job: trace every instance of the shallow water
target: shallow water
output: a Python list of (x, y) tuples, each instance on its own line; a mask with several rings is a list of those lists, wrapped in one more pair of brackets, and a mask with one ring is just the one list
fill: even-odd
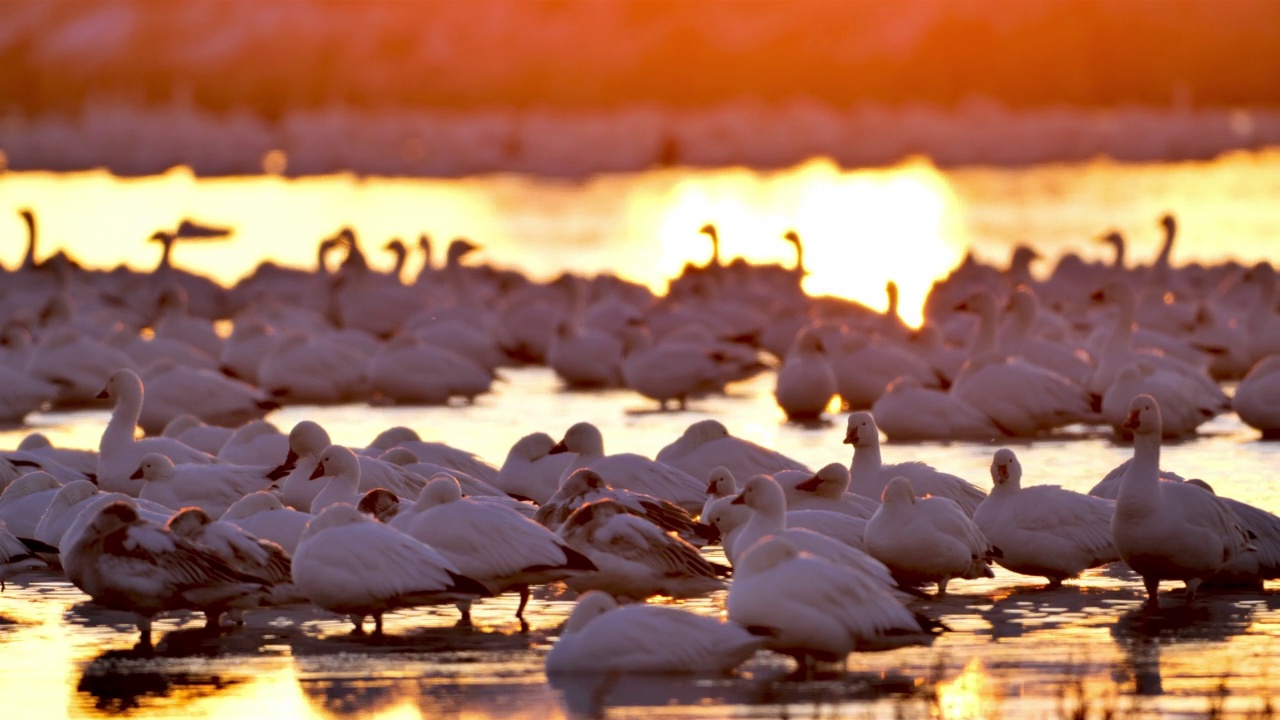
[[(344, 619), (308, 607), (251, 613), (247, 627), (213, 638), (198, 631), (204, 620), (181, 612), (156, 623), (156, 656), (138, 656), (131, 616), (90, 607), (84, 595), (52, 573), (27, 575), (0, 593), (0, 692), (6, 715), (261, 717), (359, 716), (554, 717), (583, 715), (929, 717), (1182, 717), (1270, 715), (1280, 667), (1280, 593), (1206, 594), (1188, 608), (1168, 582), (1165, 611), (1141, 614), (1142, 586), (1128, 571), (1112, 566), (1053, 592), (998, 568), (994, 580), (953, 582), (948, 598), (921, 602), (918, 609), (952, 628), (931, 645), (849, 657), (847, 673), (790, 681), (790, 661), (761, 652), (731, 678), (551, 678), (542, 673), (542, 659), (572, 605), (554, 587), (538, 592), (527, 613), (531, 629), (521, 634), (511, 596), (478, 604), (475, 629), (457, 629), (452, 607), (403, 611), (388, 616), (386, 640), (353, 637)], [(309, 265), (317, 237), (350, 222), (369, 237), (470, 234), (487, 245), (485, 259), (545, 277), (561, 270), (616, 270), (658, 289), (686, 261), (705, 262), (707, 247), (693, 229), (711, 218), (720, 222), (726, 255), (791, 262), (777, 236), (794, 225), (813, 246), (809, 292), (839, 292), (881, 308), (883, 279), (899, 279), (908, 316), (933, 278), (942, 275), (971, 244), (984, 259), (1005, 258), (1015, 242), (1031, 241), (1051, 260), (1069, 249), (1096, 260), (1108, 253), (1088, 239), (1113, 226), (1132, 235), (1131, 262), (1147, 262), (1160, 242), (1154, 217), (1176, 209), (1182, 230), (1174, 261), (1271, 258), (1280, 234), (1280, 152), (1262, 152), (1202, 163), (1057, 165), (1020, 169), (973, 168), (941, 171), (923, 162), (877, 171), (848, 171), (820, 161), (783, 171), (671, 170), (566, 183), (511, 176), (429, 180), (230, 178), (199, 181), (184, 173), (127, 181), (100, 174), (0, 174), (0, 222), (15, 222), (4, 237), (21, 238), (16, 208), (36, 207), (43, 231), (42, 256), (63, 247), (92, 265), (153, 264), (159, 248), (140, 239), (185, 215), (238, 227), (232, 243), (177, 248), (174, 262), (232, 281), (265, 257)], [(405, 425), (500, 463), (514, 440), (539, 429), (555, 436), (580, 419), (601, 426), (609, 451), (654, 454), (694, 420), (716, 416), (734, 433), (816, 465), (849, 458), (841, 415), (824, 427), (787, 425), (771, 394), (771, 374), (733, 387), (729, 395), (697, 401), (688, 412), (657, 413), (631, 392), (564, 393), (548, 369), (504, 370), (507, 380), (473, 406), (421, 408), (289, 407), (268, 417), (283, 429), (310, 418), (326, 426), (335, 442), (362, 446), (388, 425)], [(1209, 481), (1219, 493), (1280, 512), (1280, 444), (1262, 443), (1232, 415), (1203, 425), (1200, 438), (1165, 447), (1164, 467)], [(1016, 446), (1028, 483), (1055, 483), (1084, 492), (1131, 452), (1095, 430), (1071, 428), (1059, 435)], [(987, 487), (993, 446), (970, 443), (886, 445), (886, 461), (923, 460)], [(107, 412), (33, 414), (26, 429), (0, 429), (0, 448), (12, 448), (33, 428), (61, 446), (96, 447)], [(721, 593), (683, 604), (699, 613), (722, 613)], [(6, 266), (21, 254), (16, 240), (0, 246)]]
[[(0, 658), (0, 696), (18, 716), (59, 709), (69, 715), (211, 716), (546, 717), (656, 713), (671, 717), (769, 716), (916, 717), (1059, 717), (1083, 709), (1087, 716), (1202, 717), (1212, 712), (1245, 717), (1271, 707), (1271, 688), (1280, 682), (1280, 593), (1206, 594), (1187, 607), (1172, 583), (1166, 583), (1165, 609), (1153, 616), (1141, 613), (1142, 584), (1124, 568), (1097, 569), (1060, 590), (1041, 590), (1039, 581), (999, 570), (991, 581), (954, 581), (946, 598), (919, 602), (918, 609), (952, 628), (931, 645), (849, 657), (848, 672), (802, 681), (788, 679), (790, 660), (761, 652), (731, 678), (546, 678), (541, 663), (572, 603), (555, 587), (540, 590), (530, 606), (528, 634), (514, 621), (515, 596), (487, 600), (476, 606), (476, 629), (455, 629), (456, 611), (448, 606), (389, 614), (386, 640), (353, 637), (345, 619), (308, 607), (250, 613), (247, 627), (213, 638), (199, 631), (204, 618), (181, 612), (156, 622), (156, 656), (133, 654), (136, 633), (129, 615), (87, 606), (85, 596), (52, 573), (28, 575), (1, 595)], [(771, 396), (770, 375), (735, 386), (728, 396), (698, 401), (689, 412), (657, 413), (628, 392), (565, 393), (544, 368), (506, 370), (507, 383), (469, 408), (290, 407), (270, 417), (283, 428), (307, 417), (325, 424), (336, 442), (362, 445), (388, 425), (403, 424), (500, 462), (510, 444), (535, 429), (560, 434), (571, 422), (587, 419), (601, 425), (609, 451), (654, 453), (696, 419), (718, 417), (733, 431), (815, 465), (849, 458), (840, 415), (823, 427), (786, 425)], [(1280, 463), (1280, 445), (1261, 442), (1232, 415), (1207, 424), (1195, 440), (1165, 447), (1163, 466), (1210, 481), (1218, 491), (1276, 512), (1280, 502), (1271, 479)], [(1131, 451), (1086, 428), (1073, 427), (1055, 437), (1015, 446), (1030, 484), (1052, 482), (1084, 492)], [(887, 444), (886, 461), (921, 459), (989, 487), (990, 444)], [(58, 442), (96, 438), (107, 418), (104, 412), (38, 415), (33, 422)], [(724, 592), (683, 603), (699, 613), (722, 613)], [(12, 447), (25, 431), (0, 432), (0, 447)]]

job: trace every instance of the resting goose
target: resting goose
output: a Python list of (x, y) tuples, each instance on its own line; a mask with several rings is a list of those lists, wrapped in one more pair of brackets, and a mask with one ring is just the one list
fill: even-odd
[(907, 478), (915, 490), (922, 494), (951, 498), (970, 516), (986, 496), (985, 491), (960, 477), (939, 471), (922, 462), (908, 462), (893, 464), (882, 464), (879, 431), (875, 419), (870, 413), (856, 412), (849, 416), (844, 443), (853, 445), (854, 451), (850, 467), (850, 491), (869, 498), (880, 498), (892, 478), (899, 476)]

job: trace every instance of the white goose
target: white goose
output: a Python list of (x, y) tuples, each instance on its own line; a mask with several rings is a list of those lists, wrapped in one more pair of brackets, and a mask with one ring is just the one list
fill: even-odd
[(804, 329), (794, 342), (777, 374), (774, 396), (789, 420), (810, 420), (819, 418), (837, 392), (836, 378), (818, 328), (810, 326)]
[(574, 511), (557, 532), (569, 546), (587, 556), (599, 570), (565, 579), (569, 587), (580, 592), (590, 589), (603, 590), (621, 599), (641, 600), (654, 595), (682, 598), (708, 594), (724, 587), (718, 569), (700, 555), (695, 547), (642, 518), (632, 515), (616, 500), (602, 499), (586, 504)]
[[(432, 479), (409, 511), (399, 516), (408, 520), (392, 525), (436, 549), (456, 566), (460, 572), (482, 583), (495, 595), (511, 590), (518, 590), (521, 597), (515, 616), (523, 621), (531, 586), (560, 580), (598, 569), (587, 557), (570, 547), (553, 532), (510, 508), (463, 497), (456, 479), (443, 474)], [(459, 604), (464, 623), (470, 623), (470, 603)]]
[(521, 438), (511, 447), (493, 484), (514, 498), (531, 500), (541, 506), (556, 492), (568, 466), (576, 458), (576, 454), (568, 452), (552, 452), (558, 442), (544, 432), (535, 432)]
[(882, 464), (879, 431), (874, 418), (870, 413), (856, 412), (849, 416), (844, 443), (854, 445), (854, 452), (850, 467), (850, 491), (869, 498), (880, 498), (892, 477), (901, 476), (907, 478), (913, 487), (922, 494), (951, 498), (970, 516), (986, 496), (985, 491), (960, 477), (939, 471), (922, 462), (908, 462), (893, 464)]
[(262, 418), (265, 414), (279, 407), (278, 403), (256, 387), (214, 371), (180, 366), (169, 360), (162, 360), (148, 366), (141, 371), (146, 391), (138, 423), (147, 433), (158, 433), (172, 418), (188, 413), (209, 424), (236, 428), (243, 423)]
[(165, 527), (141, 517), (130, 500), (111, 502), (96, 510), (74, 542), (63, 548), (63, 565), (70, 580), (97, 603), (108, 608), (129, 611), (139, 615), (140, 645), (150, 646), (152, 618), (162, 612), (175, 609), (211, 610), (233, 606), (255, 606), (267, 590), (262, 584), (242, 580), (239, 574), (209, 550), (171, 532)]
[(247, 495), (233, 503), (219, 519), (236, 524), (247, 532), (257, 537), (277, 543), (287, 552), (292, 555), (307, 524), (314, 516), (309, 513), (286, 507), (276, 495), (266, 491), (258, 491)]
[(1053, 588), (1065, 580), (1077, 577), (1086, 569), (1117, 561), (1119, 557), (1111, 538), (1111, 524), (1115, 506), (1113, 501), (1070, 491), (1056, 485), (1021, 486), (1022, 468), (1014, 452), (1002, 447), (994, 455), (991, 467), (993, 489), (974, 514), (973, 519), (995, 550), (995, 559), (998, 564), (1016, 573), (1045, 577)]
[(707, 497), (704, 503), (703, 508), (699, 516), (701, 522), (706, 523), (706, 519), (715, 503), (719, 500), (736, 496), (739, 491), (734, 475), (726, 468), (720, 466), (712, 469), (708, 476)]
[[(289, 437), (289, 452), (284, 464), (272, 471), (273, 476), (284, 476), (280, 483), (282, 501), (295, 509), (308, 510), (324, 484), (313, 482), (313, 474), (320, 457), (331, 445), (328, 433), (314, 421), (300, 421), (291, 431)], [(360, 455), (355, 457), (359, 467), (359, 485), (355, 491), (364, 492), (377, 487), (383, 487), (406, 499), (416, 499), (426, 479), (400, 466), (374, 458)]]
[(0, 592), (4, 591), (7, 579), (21, 573), (45, 567), (45, 562), (39, 558), (12, 532), (0, 522)]
[(900, 476), (891, 479), (885, 489), (881, 507), (867, 523), (864, 536), (864, 545), (868, 553), (888, 566), (896, 578), (909, 585), (936, 582), (939, 595), (945, 594), (947, 585), (952, 578), (974, 579), (994, 576), (989, 563), (993, 551), (980, 530), (958, 504), (946, 497), (916, 497), (909, 480)]
[(1235, 411), (1244, 423), (1260, 431), (1263, 439), (1271, 440), (1280, 439), (1280, 355), (1272, 355), (1258, 361), (1243, 378), (1237, 387), (1232, 401)]
[(136, 497), (157, 503), (175, 511), (190, 506), (199, 507), (214, 517), (220, 516), (235, 502), (250, 493), (264, 490), (272, 484), (266, 476), (266, 469), (227, 465), (175, 465), (166, 455), (152, 453), (144, 456), (138, 468), (130, 477), (144, 482)]
[(375, 624), (375, 634), (382, 634), (382, 613), (402, 607), (453, 602), (487, 596), (490, 592), (480, 583), (464, 576), (441, 554), (429, 546), (360, 512), (354, 506), (339, 504), (327, 508), (310, 522), (293, 557), (291, 570), (294, 581), (315, 605), (327, 610), (351, 615), (357, 633), (363, 632), (363, 619), (372, 614)]
[(603, 477), (612, 487), (640, 492), (671, 501), (692, 513), (700, 511), (704, 498), (704, 484), (686, 472), (638, 454), (624, 453), (605, 455), (603, 438), (599, 429), (589, 422), (579, 422), (569, 427), (563, 438), (550, 452), (570, 452), (578, 454), (567, 466), (561, 477), (561, 485), (576, 469), (590, 468)]
[(234, 431), (230, 428), (207, 424), (191, 414), (183, 413), (174, 417), (167, 422), (159, 434), (164, 437), (170, 437), (201, 451), (216, 456)]
[(736, 478), (749, 478), (758, 474), (772, 474), (781, 470), (808, 470), (807, 466), (777, 451), (759, 445), (751, 441), (733, 436), (719, 420), (705, 419), (690, 424), (678, 439), (658, 451), (656, 460), (676, 468), (696, 478), (708, 478), (715, 468), (724, 468)]
[(774, 537), (757, 544), (741, 559), (726, 600), (728, 619), (746, 627), (753, 634), (766, 637), (766, 648), (795, 657), (803, 669), (809, 669), (813, 661), (841, 662), (854, 650), (887, 648), (914, 642), (927, 642), (930, 636), (917, 617), (903, 605), (904, 594), (894, 588), (889, 575), (851, 572), (849, 568), (803, 552), (786, 538)]
[(264, 420), (253, 420), (236, 429), (217, 452), (218, 459), (232, 465), (270, 466), (277, 464), (281, 457), (286, 456), (289, 450), (288, 435), (284, 434), (273, 424)]
[(1254, 550), (1245, 531), (1225, 504), (1211, 492), (1190, 483), (1161, 482), (1159, 468), (1161, 421), (1159, 405), (1150, 395), (1139, 395), (1133, 399), (1125, 426), (1134, 433), (1134, 457), (1122, 477), (1112, 525), (1113, 542), (1122, 559), (1143, 578), (1151, 608), (1157, 606), (1159, 582), (1164, 579), (1184, 580), (1189, 600), (1201, 583), (1240, 555)]
[(547, 352), (546, 363), (569, 388), (608, 388), (624, 386), (622, 369), (624, 353), (624, 345), (618, 337), (611, 333), (589, 327), (581, 328), (570, 318), (562, 318), (556, 324)]
[[(210, 550), (244, 577), (258, 581), (269, 589), (269, 594), (261, 600), (264, 605), (280, 605), (306, 602), (306, 598), (292, 581), (290, 554), (277, 543), (255, 536), (230, 521), (215, 520), (199, 508), (192, 507), (184, 509), (169, 519), (167, 526), (171, 531)], [(237, 624), (243, 624), (237, 611), (234, 615)]]
[(782, 488), (786, 496), (787, 507), (794, 511), (809, 510), (833, 512), (865, 520), (870, 518), (879, 506), (878, 500), (849, 491), (851, 479), (848, 469), (841, 463), (829, 463), (810, 476), (794, 484), (782, 482)]
[(396, 447), (402, 447), (412, 452), (418, 461), (442, 466), (453, 471), (458, 471), (485, 482), (492, 484), (498, 478), (499, 470), (477, 454), (456, 448), (441, 442), (424, 442), (417, 432), (405, 426), (396, 426), (380, 432), (361, 454), (376, 456)]
[(135, 433), (143, 402), (143, 383), (133, 370), (122, 369), (113, 373), (99, 397), (112, 399), (115, 404), (109, 421), (100, 440), (97, 473), (98, 485), (104, 489), (136, 496), (141, 488), (129, 480), (147, 454), (156, 453), (164, 455), (176, 463), (210, 464), (216, 461), (214, 457), (170, 438), (157, 437), (135, 440)]
[(914, 377), (902, 376), (890, 383), (871, 410), (881, 429), (891, 441), (956, 440), (985, 441), (1006, 435), (987, 415), (955, 394), (932, 387), (927, 387)]
[(356, 454), (346, 447), (331, 444), (321, 455), (310, 477), (311, 482), (320, 481), (321, 488), (312, 501), (308, 512), (317, 516), (326, 508), (337, 504), (358, 505), (363, 495), (361, 484), (361, 465)]
[(691, 542), (705, 534), (699, 523), (695, 522), (689, 512), (669, 501), (646, 494), (611, 486), (600, 474), (589, 468), (584, 468), (573, 472), (562, 484), (555, 494), (539, 507), (533, 518), (537, 522), (553, 530), (558, 530), (567, 520), (572, 513), (587, 503), (603, 499), (613, 500), (621, 504), (629, 513), (645, 519), (665, 531), (672, 532)]
[(842, 524), (849, 529), (838, 537), (802, 527), (789, 527), (791, 515), (787, 510), (783, 490), (774, 479), (766, 475), (756, 475), (745, 484), (741, 493), (730, 502), (747, 506), (751, 511), (750, 516), (730, 544), (725, 545), (726, 556), (735, 567), (739, 558), (764, 537), (779, 535), (786, 537), (800, 549), (839, 564), (847, 565), (867, 571), (881, 565), (862, 550), (862, 536), (867, 522), (844, 515), (822, 511), (803, 511), (810, 517), (821, 514), (828, 516), (829, 526), (838, 527)]
[(1102, 397), (1101, 409), (1103, 418), (1114, 430), (1117, 436), (1128, 435), (1123, 425), (1127, 420), (1130, 401), (1138, 394), (1147, 394), (1155, 398), (1161, 407), (1163, 437), (1175, 439), (1194, 435), (1198, 427), (1219, 414), (1230, 411), (1231, 405), (1225, 395), (1213, 405), (1209, 405), (1195, 382), (1182, 373), (1174, 372), (1146, 360), (1138, 360), (1120, 369)]
[[(18, 451), (31, 454), (31, 459), (38, 459), (42, 461), (46, 458), (61, 466), (68, 468), (85, 478), (96, 477), (98, 452), (94, 450), (54, 447), (48, 437), (38, 432), (33, 432), (24, 437), (17, 447)], [(69, 481), (70, 477), (63, 477), (58, 471), (53, 473), (65, 482)]]
[(589, 591), (580, 596), (559, 637), (546, 656), (545, 665), (547, 674), (564, 673), (727, 673), (751, 657), (766, 642), (737, 624), (695, 614), (676, 607), (643, 604), (620, 606), (609, 593)]
[(362, 351), (332, 334), (312, 336), (296, 331), (286, 331), (263, 360), (258, 370), (259, 386), (280, 402), (330, 404), (365, 400), (369, 394), (365, 370), (369, 358)]
[(35, 531), (40, 519), (53, 501), (63, 484), (47, 472), (37, 471), (19, 477), (0, 493), (0, 526), (7, 526), (10, 532), (22, 538), (35, 538)]

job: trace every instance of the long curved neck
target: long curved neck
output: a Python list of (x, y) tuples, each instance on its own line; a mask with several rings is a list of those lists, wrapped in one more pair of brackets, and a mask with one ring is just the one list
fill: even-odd
[(121, 446), (132, 444), (142, 405), (142, 394), (125, 388), (116, 398), (114, 408), (101, 440), (99, 449), (101, 454), (107, 447)]
[(1115, 255), (1112, 267), (1119, 270), (1125, 269), (1126, 251), (1126, 244), (1122, 236), (1116, 235), (1110, 241), (1115, 250)]
[(899, 305), (899, 289), (895, 282), (890, 281), (886, 286), (886, 291), (888, 303), (885, 316), (891, 318), (899, 318), (899, 313), (898, 307)]
[(1146, 506), (1158, 498), (1159, 469), (1161, 440), (1159, 432), (1134, 435), (1134, 455), (1130, 465), (1124, 476), (1117, 498), (1118, 507), (1122, 504), (1129, 505), (1140, 503)]
[(798, 235), (792, 241), (796, 249), (796, 262), (794, 272), (797, 274), (802, 276), (807, 274), (804, 263), (804, 251), (802, 242)]
[(1167, 269), (1170, 267), (1171, 253), (1176, 235), (1176, 226), (1171, 222), (1165, 225), (1165, 236), (1161, 250), (1155, 262), (1155, 266), (1162, 269)]
[(395, 261), (391, 273), (392, 277), (399, 281), (405, 265), (407, 256), (407, 251), (403, 244), (397, 243), (389, 247), (395, 256)]
[[(864, 445), (855, 445), (850, 469), (851, 487), (870, 483), (874, 484), (878, 479), (882, 463), (880, 444), (876, 442)], [(865, 495), (867, 487), (860, 487), (855, 491)], [(880, 493), (867, 496), (878, 498)]]
[(156, 270), (166, 270), (171, 268), (171, 255), (172, 249), (175, 239), (173, 236), (166, 235), (161, 237), (159, 241), (162, 245), (162, 254)]
[(33, 214), (29, 212), (24, 212), (22, 216), (28, 228), (28, 239), (26, 251), (22, 265), (22, 269), (31, 270), (36, 268), (36, 254), (37, 232), (35, 219)]
[(1116, 318), (1108, 348), (1129, 348), (1132, 344), (1133, 327), (1136, 314), (1136, 301), (1131, 293), (1122, 293), (1116, 299)]
[(970, 351), (970, 357), (995, 351), (997, 347), (998, 321), (994, 304), (989, 298), (982, 298), (978, 303), (976, 308), (979, 318), (979, 323), (977, 333)]

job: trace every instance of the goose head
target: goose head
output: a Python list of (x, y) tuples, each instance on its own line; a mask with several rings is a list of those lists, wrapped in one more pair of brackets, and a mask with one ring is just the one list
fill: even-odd
[(175, 467), (171, 459), (163, 454), (151, 453), (144, 456), (140, 464), (130, 478), (135, 480), (144, 479), (148, 481), (164, 481), (174, 476)]
[(733, 495), (736, 491), (736, 483), (731, 471), (722, 466), (716, 466), (709, 474), (708, 479), (707, 494), (716, 497), (727, 497)]
[(995, 488), (1004, 488), (1017, 489), (1020, 485), (1021, 467), (1015, 453), (1006, 447), (995, 451), (990, 468), (991, 477)]
[(171, 517), (167, 523), (168, 530), (180, 536), (192, 539), (199, 533), (201, 528), (212, 522), (212, 518), (202, 509), (197, 507), (189, 507), (183, 509)]
[(593, 456), (599, 456), (604, 454), (602, 433), (595, 425), (584, 421), (572, 425), (566, 432), (562, 440), (551, 448), (550, 453), (574, 452), (580, 455)]
[(843, 443), (860, 447), (879, 446), (879, 431), (873, 416), (867, 411), (858, 411), (850, 415), (847, 422), (847, 429)]
[(1146, 394), (1141, 394), (1134, 397), (1130, 405), (1128, 417), (1123, 424), (1124, 428), (1130, 430), (1136, 435), (1154, 435), (1158, 437), (1162, 430), (1162, 422), (1161, 413), (1157, 402), (1153, 396)]
[(360, 471), (359, 459), (351, 449), (338, 445), (329, 445), (321, 455), (310, 477), (313, 481), (322, 477), (341, 477), (348, 478), (353, 476), (358, 479)]
[(563, 633), (570, 634), (580, 631), (596, 618), (619, 607), (617, 601), (608, 593), (598, 590), (591, 590), (582, 594), (579, 598), (564, 626)]
[(888, 481), (882, 495), (882, 503), (888, 507), (899, 507), (915, 504), (916, 500), (913, 487), (907, 478), (899, 476)]

